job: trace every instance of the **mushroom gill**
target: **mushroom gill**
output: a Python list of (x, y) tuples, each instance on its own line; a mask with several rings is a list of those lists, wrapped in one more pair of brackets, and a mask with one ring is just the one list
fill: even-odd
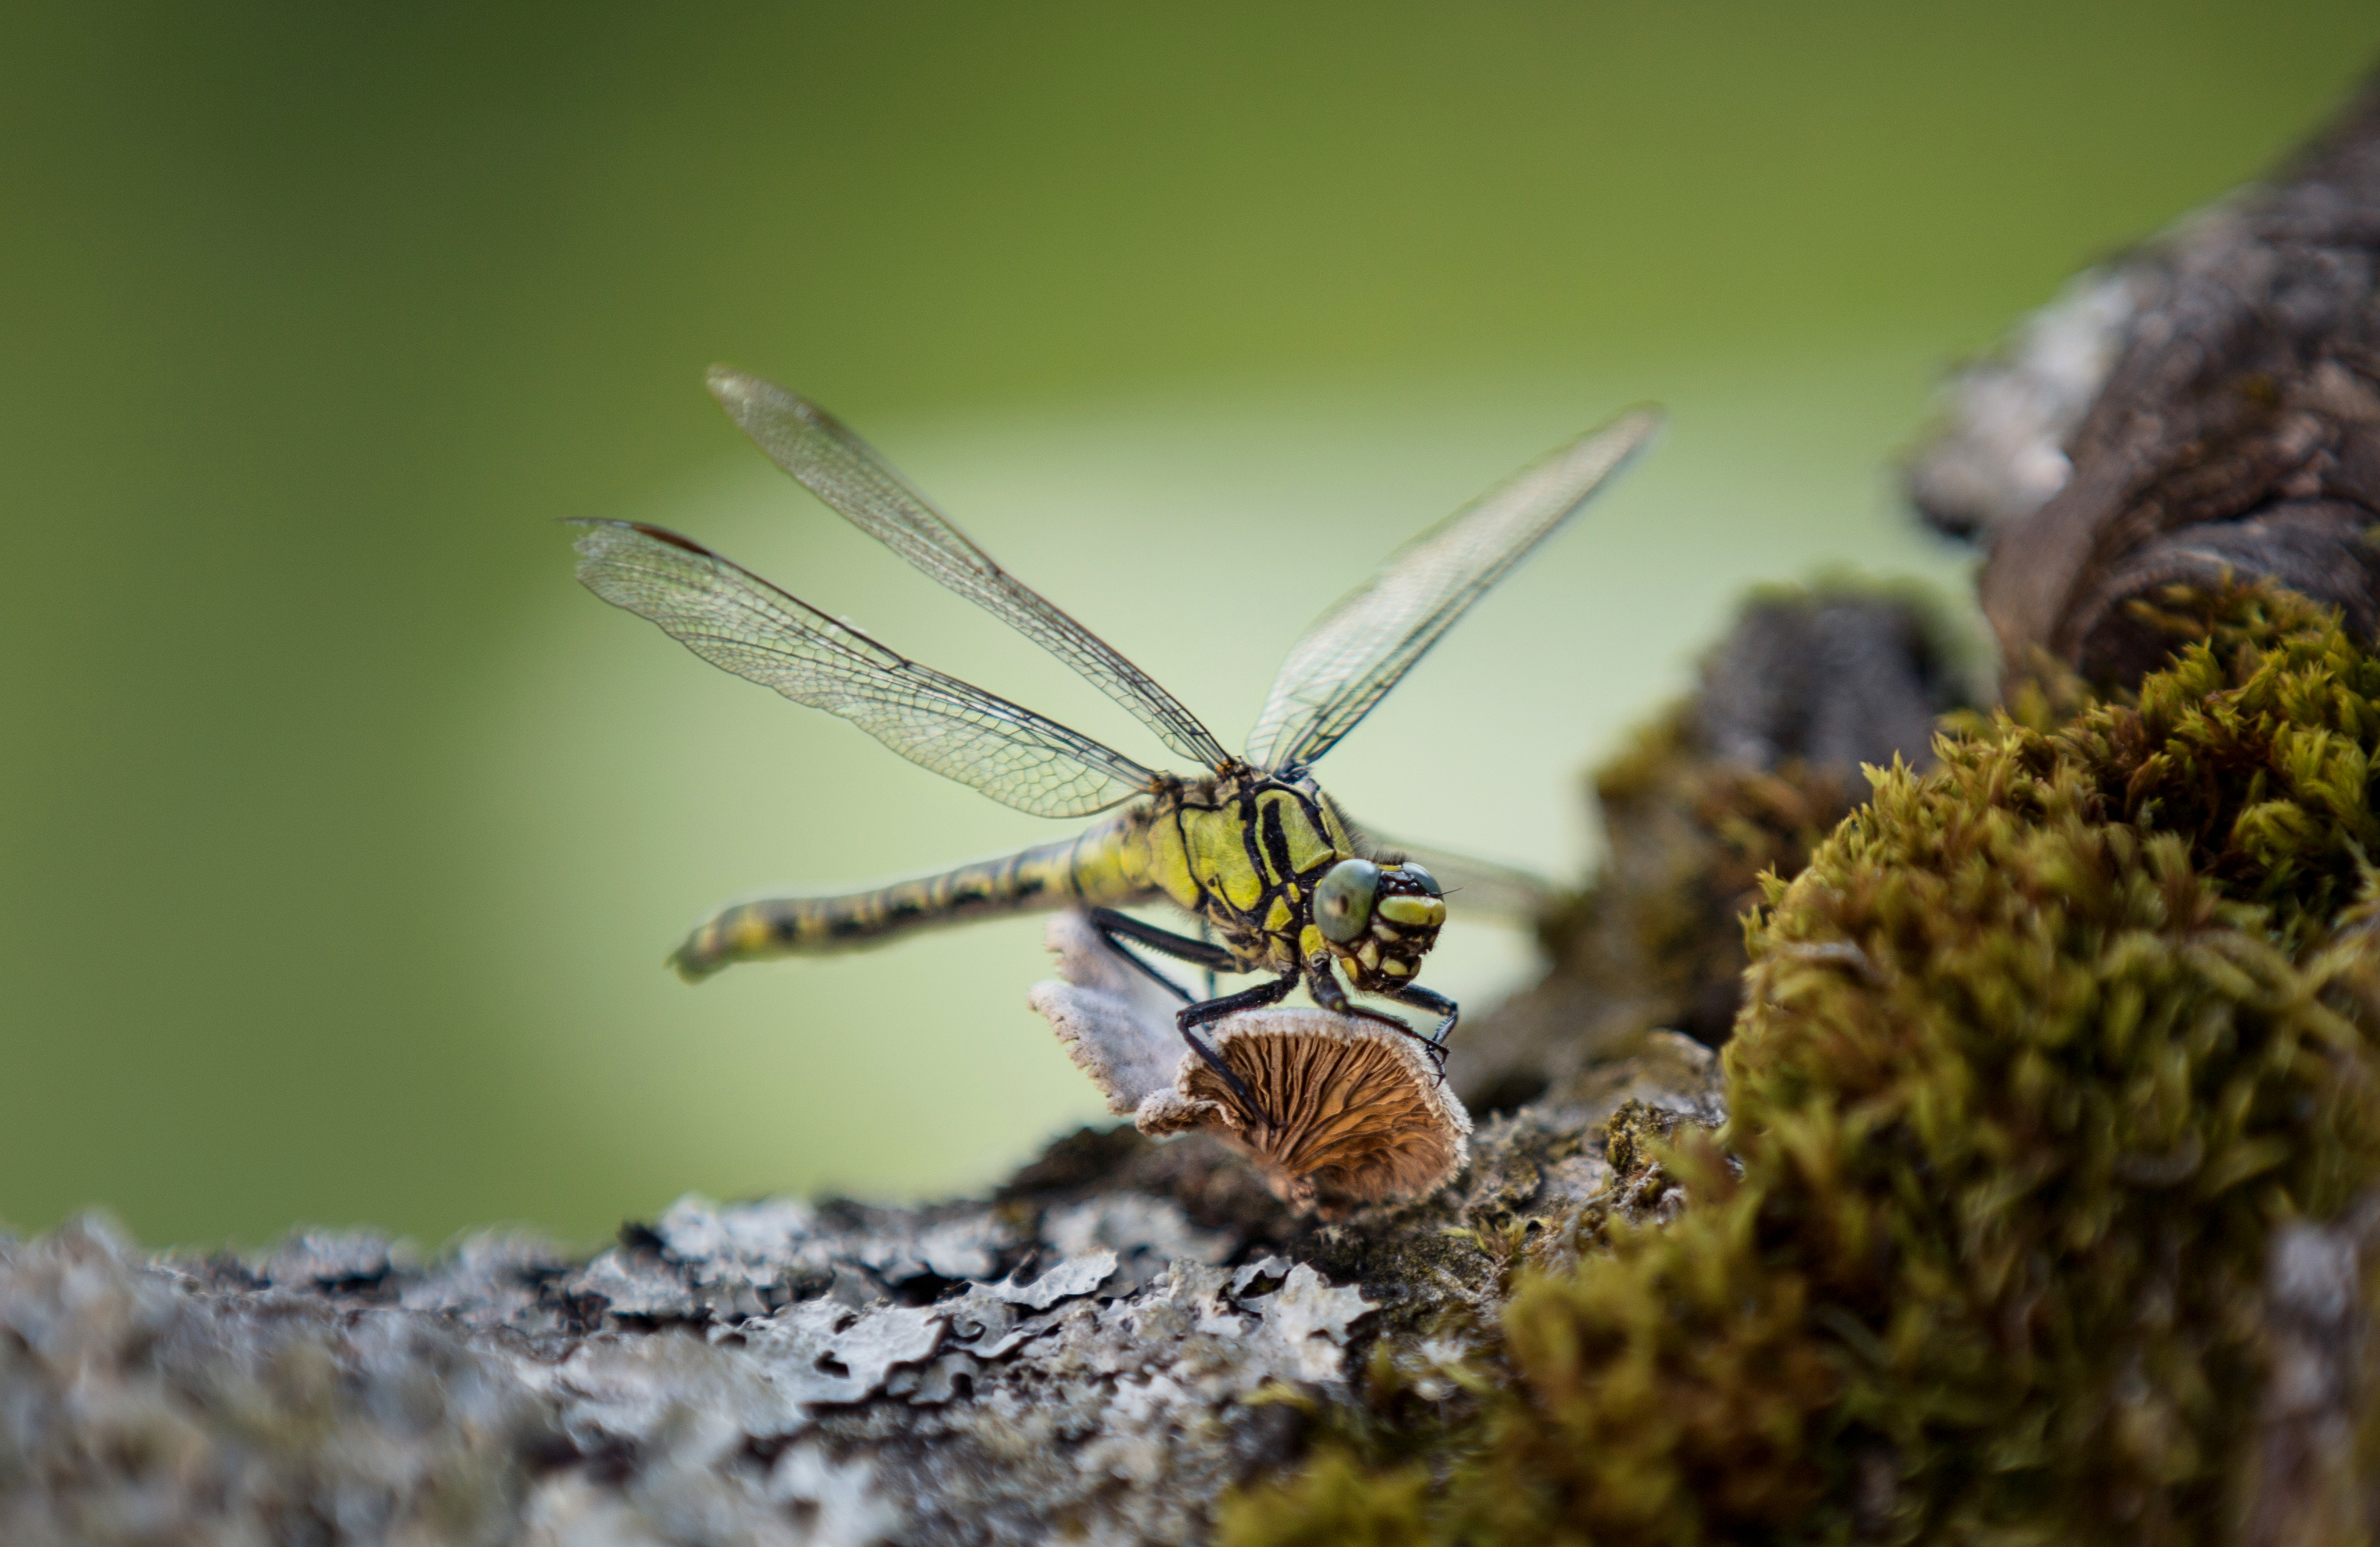
[(1206, 1060), (1188, 1051), (1173, 1023), (1178, 1005), (1104, 940), (1079, 911), (1054, 916), (1047, 938), (1059, 961), (1060, 981), (1037, 984), (1029, 996), (1077, 1065), (1106, 1095), (1110, 1109), (1154, 1137), (1207, 1129), (1256, 1163), (1273, 1191), (1301, 1212), (1427, 1195), (1465, 1163), (1471, 1120), (1416, 1040), (1375, 1023), (1315, 1009), (1261, 1009), (1231, 1016), (1200, 1030), (1255, 1098), (1259, 1111), (1251, 1108)]
[(1184, 1056), (1173, 1090), (1141, 1103), (1136, 1125), (1153, 1136), (1205, 1127), (1258, 1163), (1276, 1193), (1304, 1212), (1332, 1202), (1365, 1203), (1426, 1195), (1449, 1179), (1467, 1157), (1468, 1115), (1438, 1078), (1434, 1066), (1414, 1040), (1391, 1029), (1317, 1010), (1276, 1010), (1241, 1014), (1221, 1023), (1213, 1035), (1217, 1052), (1254, 1095), (1261, 1110), (1253, 1112), (1209, 1065), (1196, 1056)]

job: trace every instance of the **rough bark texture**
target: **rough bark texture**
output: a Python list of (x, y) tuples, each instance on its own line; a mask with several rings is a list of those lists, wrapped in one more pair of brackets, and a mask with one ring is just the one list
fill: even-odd
[(2127, 604), (2172, 584), (2215, 585), (2226, 574), (2268, 578), (2343, 613), (2367, 637), (2380, 622), (2380, 556), (2365, 539), (2380, 507), (2380, 84), (2373, 86), (2275, 183), (2196, 215), (2126, 259), (2078, 279), (2058, 303), (2027, 323), (1999, 358), (1965, 373), (1947, 394), (1945, 429), (1912, 468), (1912, 496), (1937, 528), (1975, 538), (1990, 550), (1981, 593), (2008, 662), (2020, 668), (2045, 649), (2101, 684), (2133, 681), (2165, 656), (2171, 641), (2144, 627)]
[(1086, 1130), (1060, 1142), (990, 1199), (916, 1210), (778, 1200), (723, 1207), (690, 1198), (588, 1261), (529, 1239), (484, 1236), (426, 1264), (381, 1237), (298, 1236), (262, 1259), (145, 1257), (96, 1220), (0, 1249), (0, 1540), (9, 1543), (346, 1541), (605, 1543), (1183, 1541), (1201, 1536), (1224, 1489), (1296, 1458), (1311, 1403), (1342, 1401), (1376, 1349), (1426, 1379), (1471, 1347), (1451, 1327), (1490, 1319), (1530, 1236), (1555, 1229), (1613, 1190), (1604, 1126), (1624, 1103), (1711, 1125), (1720, 1119), (1715, 1059), (1672, 1037), (1603, 1072), (1597, 1086), (1483, 1126), (1468, 1169), (1437, 1198), (1324, 1226), (1292, 1216), (1245, 1163), (1205, 1136), (1160, 1146), (1129, 1130)]
[(2253, 1547), (2370, 1541), (2380, 1519), (2380, 1480), (2360, 1451), (2359, 1431), (2369, 1417), (2373, 1380), (2370, 1319), (2374, 1249), (2380, 1242), (2380, 1200), (2368, 1200), (2345, 1218), (2327, 1226), (2298, 1222), (2276, 1233), (2265, 1277), (2270, 1358), (2266, 1387), (2257, 1416), (2257, 1482), (2246, 1513), (2241, 1541)]

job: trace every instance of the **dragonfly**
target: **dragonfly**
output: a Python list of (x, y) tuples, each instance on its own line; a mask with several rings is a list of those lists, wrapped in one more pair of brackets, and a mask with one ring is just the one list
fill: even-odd
[[(1572, 440), (1409, 542), (1304, 632), (1281, 666), (1241, 755), (1234, 755), (1163, 687), (1074, 618), (997, 564), (859, 437), (808, 400), (756, 376), (719, 367), (708, 385), (729, 415), (775, 463), (867, 534), (1059, 658), (1135, 716), (1196, 773), (1154, 769), (1054, 720), (911, 659), (677, 532), (634, 521), (578, 518), (577, 578), (603, 601), (645, 617), (711, 664), (852, 722), (902, 756), (1015, 809), (1053, 820), (1113, 813), (1064, 840), (857, 893), (760, 898), (727, 907), (692, 931), (669, 961), (690, 982), (746, 960), (846, 951), (937, 925), (1028, 911), (1080, 907), (1108, 943), (1179, 1000), (1178, 1032), (1254, 1108), (1255, 1098), (1199, 1030), (1235, 1012), (1277, 1004), (1300, 984), (1323, 1009), (1386, 1025), (1421, 1042), (1439, 1063), (1461, 1010), (1417, 979), (1447, 916), (1448, 883), (1488, 911), (1524, 912), (1552, 890), (1518, 871), (1372, 837), (1316, 784), (1311, 768), (1356, 725), (1479, 598), (1554, 532), (1654, 437), (1661, 413), (1643, 406)], [(1208, 995), (1196, 995), (1125, 945), (1206, 969)], [(1156, 926), (1122, 909), (1168, 903), (1199, 925), (1197, 938)], [(1350, 991), (1438, 1016), (1430, 1033), (1350, 998)], [(1266, 975), (1255, 987), (1217, 995), (1216, 972)]]

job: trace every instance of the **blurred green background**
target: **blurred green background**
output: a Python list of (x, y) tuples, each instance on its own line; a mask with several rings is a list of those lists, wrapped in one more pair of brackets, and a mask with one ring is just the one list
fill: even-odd
[[(372, 1221), (428, 1237), (504, 1218), (590, 1236), (687, 1188), (917, 1194), (975, 1184), (1099, 1105), (1022, 1003), (1044, 963), (1032, 920), (938, 936), (845, 960), (739, 970), (696, 993), (662, 971), (662, 955), (707, 907), (763, 883), (862, 881), (1055, 834), (895, 759), (857, 732), (722, 676), (572, 585), (562, 515), (612, 515), (678, 524), (917, 654), (1149, 755), (1148, 739), (1102, 700), (827, 515), (747, 447), (699, 390), (713, 358), (776, 375), (853, 420), (1003, 560), (1101, 630), (1237, 741), (1298, 628), (1398, 541), (1570, 432), (1646, 396), (1676, 412), (1655, 457), (1446, 643), (1324, 770), (1354, 809), (1390, 828), (1573, 873), (1593, 853), (1577, 771), (1687, 677), (1743, 583), (1843, 561), (1962, 584), (1965, 561), (1907, 529), (1888, 473), (1940, 372), (2087, 263), (2267, 165), (2380, 51), (2369, 4), (1686, 4), (1655, 6), (110, 6), (16, 7), (0, 25), (0, 1221), (35, 1230), (97, 1201), (152, 1240), (268, 1239), (294, 1222)], [(1436, 981), (1483, 1004), (1527, 968), (1520, 943), (1486, 929), (1451, 932)]]

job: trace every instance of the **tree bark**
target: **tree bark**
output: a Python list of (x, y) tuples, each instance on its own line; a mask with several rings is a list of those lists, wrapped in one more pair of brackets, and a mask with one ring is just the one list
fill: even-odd
[(2044, 649), (2101, 684), (2131, 683), (2164, 658), (2169, 643), (2131, 606), (2168, 586), (2265, 577), (2341, 611), (2366, 638), (2380, 625), (2380, 557), (2368, 540), (2380, 503), (2380, 80), (2271, 183), (2197, 213), (2126, 258), (2078, 278), (2058, 302), (2022, 327), (1998, 359), (1967, 372), (1945, 393), (1944, 427), (1911, 469), (1912, 495), (1930, 522), (1988, 549), (1980, 596), (2011, 669)]

